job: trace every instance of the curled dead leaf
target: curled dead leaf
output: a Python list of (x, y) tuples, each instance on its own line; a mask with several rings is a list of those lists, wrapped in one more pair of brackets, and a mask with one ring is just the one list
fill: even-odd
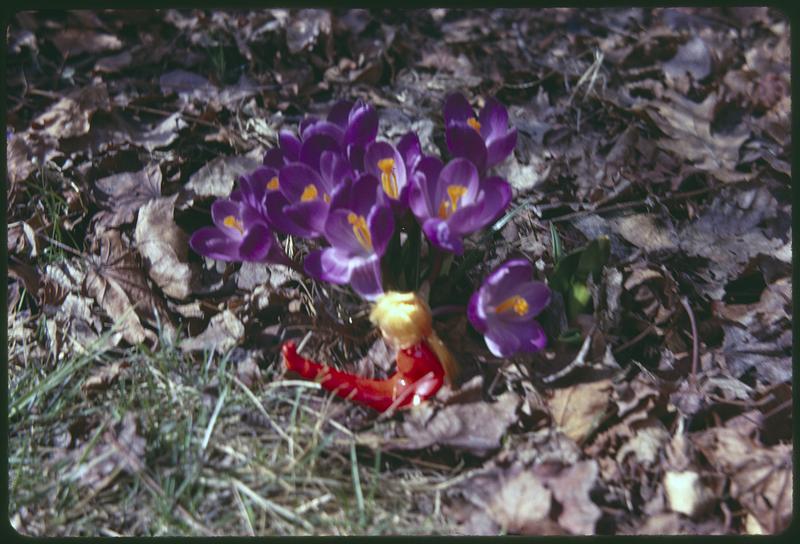
[(586, 383), (579, 383), (568, 387), (553, 390), (551, 396), (547, 401), (553, 420), (560, 430), (578, 443), (585, 439), (597, 426), (604, 416), (609, 405), (612, 388), (612, 383), (610, 378), (598, 381)]
[(402, 425), (403, 438), (393, 441), (391, 446), (401, 449), (420, 449), (434, 445), (447, 446), (468, 450), (476, 455), (483, 456), (500, 447), (500, 442), (509, 426), (517, 420), (516, 411), (520, 401), (519, 396), (512, 392), (507, 392), (499, 396), (496, 402), (490, 403), (481, 401), (462, 404), (451, 404), (438, 409), (431, 415), (429, 411), (430, 407), (425, 405), (412, 409)]
[(132, 222), (136, 213), (145, 205), (161, 196), (162, 173), (157, 164), (151, 164), (137, 172), (125, 172), (98, 179), (95, 184), (99, 192), (99, 199), (102, 205), (109, 209), (98, 214), (96, 219), (100, 225), (111, 227)]
[(135, 235), (136, 246), (147, 266), (149, 275), (167, 296), (183, 300), (191, 293), (195, 278), (195, 271), (188, 262), (188, 236), (175, 223), (173, 217), (176, 195), (170, 197), (157, 199), (149, 202), (139, 209)]
[(181, 350), (186, 351), (196, 351), (213, 350), (219, 353), (224, 353), (235, 346), (243, 337), (245, 332), (244, 325), (230, 310), (226, 310), (212, 317), (206, 330), (194, 338), (189, 338), (182, 341), (180, 345)]

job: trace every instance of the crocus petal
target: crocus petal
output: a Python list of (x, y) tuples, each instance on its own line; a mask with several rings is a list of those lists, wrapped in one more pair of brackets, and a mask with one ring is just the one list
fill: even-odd
[(487, 159), (487, 151), (483, 138), (475, 130), (465, 123), (452, 123), (447, 127), (445, 132), (447, 145), (450, 152), (454, 157), (461, 157), (469, 159), (477, 168), (481, 172), (485, 171)]
[(327, 240), (335, 247), (346, 251), (351, 255), (368, 255), (372, 253), (359, 242), (354, 229), (348, 218), (352, 212), (346, 209), (336, 209), (330, 211), (325, 224), (324, 233)]
[(365, 103), (361, 102), (355, 105), (349, 113), (348, 124), (345, 132), (343, 141), (345, 145), (366, 146), (375, 140), (378, 130), (378, 116), (372, 107)]
[(436, 157), (423, 157), (420, 161), (414, 174), (413, 183), (418, 190), (409, 191), (409, 206), (420, 221), (421, 223), (425, 218), (436, 217), (438, 209), (438, 203), (435, 202), (436, 195), (437, 183), (440, 174), (444, 164)]
[(239, 248), (239, 256), (241, 260), (258, 262), (264, 259), (275, 242), (273, 234), (265, 224), (261, 223), (252, 226), (243, 239)]
[(279, 133), (279, 142), (280, 148), (283, 153), (286, 160), (292, 162), (299, 160), (299, 155), (301, 147), (301, 141), (294, 134), (287, 130), (281, 130)]
[(519, 296), (525, 299), (528, 305), (528, 314), (534, 316), (538, 315), (550, 302), (551, 298), (551, 291), (547, 285), (541, 282), (533, 281), (519, 286), (518, 291)]
[(383, 293), (379, 258), (373, 257), (353, 267), (350, 280), (350, 284), (354, 290), (366, 299), (371, 301), (376, 299), (379, 295)]
[(368, 227), (371, 235), (373, 247), (375, 252), (378, 256), (383, 256), (394, 231), (394, 218), (390, 208), (382, 206), (374, 206), (367, 219)]
[(276, 169), (278, 169), (285, 164), (286, 164), (286, 160), (283, 153), (280, 149), (272, 148), (267, 150), (264, 156), (262, 163), (264, 165)]
[(306, 164), (298, 162), (289, 164), (281, 168), (279, 172), (279, 178), (280, 190), (290, 203), (295, 203), (300, 201), (304, 191), (308, 185), (315, 185), (319, 199), (323, 199), (323, 183), (317, 171)]
[(328, 151), (322, 153), (320, 160), (320, 172), (324, 187), (326, 193), (330, 196), (335, 188), (347, 178), (353, 178), (354, 175), (348, 161), (339, 153)]
[(504, 135), (492, 140), (487, 140), (487, 169), (495, 165), (500, 163), (508, 157), (514, 150), (516, 146), (517, 136), (517, 130), (514, 128)]
[(445, 125), (448, 126), (452, 121), (462, 122), (466, 122), (469, 118), (474, 117), (474, 110), (464, 96), (459, 93), (454, 93), (447, 96), (444, 103), (444, 113)]
[(331, 108), (327, 117), (327, 121), (339, 126), (343, 131), (347, 126), (348, 122), (348, 118), (355, 102), (348, 100), (338, 100)]
[(308, 116), (301, 120), (298, 126), (298, 130), (302, 141), (302, 136), (307, 129), (312, 125), (320, 122), (320, 119), (313, 116)]
[(487, 140), (492, 136), (497, 136), (504, 135), (508, 130), (508, 114), (505, 106), (494, 98), (489, 97), (485, 99), (485, 104), (479, 115), (480, 129), (481, 135)]
[(443, 250), (452, 252), (459, 255), (463, 254), (463, 243), (460, 236), (453, 232), (450, 228), (447, 221), (436, 218), (426, 219), (422, 226), (422, 230), (433, 245)]
[(351, 166), (355, 173), (364, 173), (364, 162), (365, 148), (361, 146), (349, 145), (347, 148), (347, 156)]
[(317, 135), (324, 135), (328, 136), (338, 143), (341, 143), (344, 135), (343, 129), (333, 123), (326, 121), (320, 121), (307, 126), (302, 133), (302, 141), (304, 142)]
[(473, 293), (470, 299), (467, 309), (467, 317), (477, 331), (485, 333), (487, 329), (486, 316), (483, 306), (480, 302), (482, 290), (479, 290)]
[(462, 234), (472, 233), (492, 223), (507, 207), (512, 197), (512, 191), (510, 186), (504, 179), (497, 177), (484, 179), (476, 203), (464, 206), (456, 211), (449, 219), (449, 223), (454, 230)]
[(508, 357), (519, 351), (522, 344), (522, 340), (515, 330), (504, 325), (490, 325), (484, 336), (486, 344), (490, 351), (497, 357)]
[(232, 236), (233, 234), (239, 232), (235, 229), (225, 225), (225, 219), (230, 216), (233, 217), (241, 221), (240, 212), (242, 204), (226, 199), (218, 199), (211, 205), (211, 212), (212, 220), (218, 229), (226, 233), (230, 232)]
[(501, 326), (491, 326), (485, 336), (487, 346), (493, 354), (499, 357), (507, 357), (519, 352), (533, 352), (541, 350), (546, 346), (547, 340), (543, 329), (539, 323), (534, 320), (530, 320), (525, 322), (505, 323)]
[(531, 281), (533, 273), (533, 268), (530, 262), (524, 259), (512, 259), (503, 263), (490, 273), (485, 279), (483, 284), (494, 290), (499, 290), (500, 292), (497, 298), (502, 297), (502, 299), (512, 295), (511, 289), (525, 282)]
[(287, 216), (284, 210), (290, 204), (284, 195), (278, 191), (271, 191), (266, 195), (265, 202), (265, 209), (269, 224), (278, 231), (283, 233), (301, 237), (311, 238), (319, 236), (319, 233), (298, 225)]
[(390, 144), (386, 142), (374, 142), (366, 148), (365, 160), (365, 167), (366, 171), (374, 176), (378, 179), (382, 179), (383, 172), (378, 166), (380, 161), (387, 159), (391, 159), (394, 161), (393, 172), (398, 191), (397, 198), (389, 197), (393, 200), (399, 200), (400, 194), (406, 185), (406, 168), (400, 153)]
[(234, 261), (238, 259), (239, 253), (239, 242), (231, 238), (219, 229), (215, 227), (207, 226), (199, 229), (190, 236), (189, 245), (194, 251), (199, 254), (213, 259), (225, 261)]
[(319, 280), (325, 281), (336, 284), (344, 284), (350, 281), (352, 268), (351, 264), (352, 260), (347, 252), (338, 248), (331, 247), (311, 252), (304, 260), (304, 269), (311, 276)]
[(416, 133), (412, 131), (409, 131), (401, 137), (397, 145), (397, 150), (400, 154), (407, 169), (407, 177), (410, 178), (412, 173), (423, 156), (419, 139)]
[(339, 140), (328, 134), (318, 133), (311, 136), (307, 139), (304, 138), (299, 157), (300, 161), (308, 165), (318, 171), (321, 154), (325, 151), (332, 151), (341, 152)]
[(459, 200), (460, 205), (474, 202), (480, 187), (478, 172), (475, 165), (469, 160), (464, 158), (457, 158), (450, 161), (440, 172), (433, 203), (438, 207), (438, 203), (447, 198), (448, 198), (447, 189), (453, 185), (459, 185), (464, 187), (468, 190)]
[(323, 233), (326, 219), (328, 214), (328, 204), (324, 202), (320, 197), (314, 200), (303, 202), (299, 202), (286, 206), (283, 210), (284, 214), (293, 222), (297, 225), (310, 231), (318, 235)]

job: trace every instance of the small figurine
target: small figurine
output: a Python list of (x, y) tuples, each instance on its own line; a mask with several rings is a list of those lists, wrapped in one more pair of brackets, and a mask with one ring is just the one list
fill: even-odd
[(299, 356), (294, 342), (288, 341), (282, 347), (284, 362), (288, 369), (309, 380), (318, 380), (325, 389), (341, 397), (373, 408), (381, 412), (415, 405), (436, 394), (446, 379), (450, 384), (455, 379), (458, 368), (454, 358), (432, 328), (432, 318), (429, 306), (414, 293), (389, 292), (379, 296), (370, 315), (371, 322), (379, 327), (385, 340), (399, 350), (396, 359), (397, 371), (387, 379), (380, 380), (363, 378), (350, 373), (340, 371)]

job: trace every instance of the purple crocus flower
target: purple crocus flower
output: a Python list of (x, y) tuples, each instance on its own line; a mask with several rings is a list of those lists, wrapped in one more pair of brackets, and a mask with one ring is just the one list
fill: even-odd
[(494, 220), (506, 207), (511, 199), (511, 188), (506, 181), (498, 177), (480, 178), (476, 166), (465, 158), (455, 158), (444, 167), (439, 159), (432, 157), (424, 157), (419, 162), (409, 192), (409, 206), (421, 225), (424, 232), (433, 245), (441, 249), (459, 254), (463, 253), (463, 237), (484, 227)]
[(385, 252), (394, 229), (394, 221), (391, 209), (382, 203), (379, 193), (381, 189), (378, 181), (374, 176), (366, 174), (353, 181), (347, 178), (334, 192), (324, 230), (325, 236), (331, 246), (311, 253), (305, 259), (305, 271), (314, 278), (337, 284), (350, 283), (354, 290), (368, 300), (373, 300), (383, 292), (380, 268), (380, 258)]
[(363, 170), (363, 158), (366, 146), (376, 138), (378, 127), (378, 117), (373, 108), (364, 102), (338, 101), (332, 108), (326, 120), (308, 117), (301, 121), (298, 128), (299, 138), (286, 129), (279, 133), (279, 148), (268, 150), (264, 158), (264, 165), (279, 169), (288, 163), (303, 162), (316, 170), (320, 168), (321, 155), (326, 151), (338, 152), (346, 156), (356, 169)]
[(245, 197), (241, 191), (239, 201), (228, 199), (219, 199), (212, 204), (211, 213), (214, 226), (200, 228), (191, 237), (189, 243), (191, 248), (200, 255), (223, 261), (241, 261), (270, 262), (286, 264), (288, 259), (259, 211), (248, 204), (250, 197)]
[(545, 347), (547, 340), (543, 328), (534, 318), (550, 303), (551, 291), (544, 283), (532, 280), (533, 269), (530, 263), (523, 259), (514, 259), (505, 262), (494, 270), (484, 281), (480, 288), (471, 297), (467, 312), (469, 320), (476, 329), (483, 334), (488, 348), (497, 357), (507, 357), (519, 352), (535, 352)]
[(355, 176), (348, 163), (340, 153), (326, 150), (321, 153), (319, 161), (319, 170), (314, 169), (304, 162), (295, 162), (284, 165), (280, 170), (278, 178), (270, 181), (273, 190), (268, 190), (265, 199), (266, 214), (272, 226), (283, 233), (312, 238), (322, 235), (334, 190), (344, 180)]
[(506, 108), (494, 98), (487, 98), (479, 116), (475, 116), (474, 111), (464, 96), (459, 93), (454, 93), (445, 98), (444, 113), (446, 132), (446, 140), (448, 148), (454, 157), (466, 157), (473, 161), (481, 172), (503, 161), (515, 148), (517, 136), (517, 129), (508, 127), (508, 114)]
[(399, 211), (407, 207), (409, 186), (406, 166), (402, 156), (396, 148), (387, 142), (380, 141), (371, 143), (366, 149), (364, 160), (364, 168), (366, 172), (374, 176), (379, 180), (383, 193), (383, 198), (391, 204), (392, 208)]

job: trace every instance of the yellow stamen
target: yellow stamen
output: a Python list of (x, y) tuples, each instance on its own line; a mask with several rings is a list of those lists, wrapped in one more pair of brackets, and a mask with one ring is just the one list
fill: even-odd
[(325, 194), (324, 192), (323, 197), (324, 202), (329, 204), (331, 202), (331, 198), (326, 192)]
[(310, 184), (305, 187), (303, 192), (300, 198), (301, 202), (304, 202), (314, 200), (318, 195), (318, 189), (314, 184)]
[(398, 199), (399, 194), (397, 183), (397, 177), (394, 171), (394, 166), (395, 162), (393, 158), (386, 158), (378, 161), (377, 165), (381, 172), (381, 181), (384, 190), (389, 197), (393, 199)]
[(518, 295), (511, 296), (498, 305), (495, 310), (498, 314), (506, 311), (513, 310), (518, 316), (524, 316), (529, 311), (529, 305), (525, 299)]
[(480, 134), (481, 124), (476, 118), (472, 117), (470, 117), (467, 121), (468, 124), (475, 130)]
[(370, 232), (369, 232), (365, 218), (352, 212), (350, 212), (347, 217), (348, 221), (352, 226), (353, 231), (356, 238), (363, 248), (369, 251), (373, 251), (373, 247)]
[(243, 225), (235, 216), (229, 215), (224, 218), (223, 223), (226, 227), (233, 228), (237, 230), (242, 234), (244, 233)]
[(438, 214), (441, 219), (446, 219), (456, 211), (459, 199), (467, 192), (466, 186), (454, 184), (447, 187), (447, 192), (449, 199), (449, 203), (447, 199), (443, 199), (439, 207)]
[(279, 189), (279, 180), (277, 176), (275, 176), (268, 182), (266, 187), (270, 190), (275, 190)]

